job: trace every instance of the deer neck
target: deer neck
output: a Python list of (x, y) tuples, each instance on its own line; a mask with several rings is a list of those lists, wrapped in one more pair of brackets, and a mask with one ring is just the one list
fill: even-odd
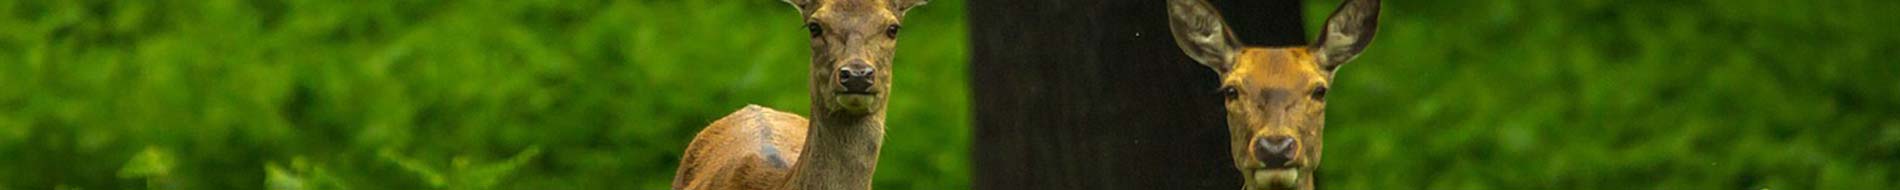
[(793, 169), (789, 183), (790, 189), (870, 189), (874, 171), (884, 134), (884, 112), (881, 106), (869, 114), (844, 114), (826, 108), (827, 100), (815, 100), (812, 110), (813, 118), (810, 122), (805, 147), (801, 157)]

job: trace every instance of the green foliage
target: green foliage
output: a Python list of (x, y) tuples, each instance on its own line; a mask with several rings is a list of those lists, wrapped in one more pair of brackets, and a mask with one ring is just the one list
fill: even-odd
[(267, 163), (265, 167), (266, 171), (266, 188), (273, 190), (344, 190), (349, 188), (336, 178), (326, 171), (322, 165), (309, 163), (304, 157), (294, 157), (288, 169), (274, 162)]
[[(311, 0), (255, 1), (223, 0), (187, 1), (0, 1), (0, 164), (0, 189), (667, 189), (685, 144), (702, 126), (749, 103), (804, 114), (809, 106), (806, 85), (810, 49), (796, 11), (777, 0), (719, 1), (325, 1)], [(966, 42), (961, 1), (939, 0), (910, 13), (899, 47), (888, 135), (876, 184), (883, 189), (968, 189), (969, 113), (965, 80)]]
[[(804, 114), (809, 107), (805, 87), (809, 51), (794, 9), (777, 1), (446, 1), (181, 1), (0, 1), (0, 164), (0, 189), (666, 189), (685, 143), (706, 123), (750, 103)], [(1328, 189), (1888, 189), (1900, 183), (1900, 85), (1900, 66), (1884, 57), (1900, 50), (1894, 15), (1900, 2), (1871, 0), (1785, 2), (1760, 0), (1605, 1), (1470, 1), (1387, 1), (1379, 37), (1358, 61), (1343, 68), (1333, 88), (1323, 178)], [(970, 187), (966, 20), (959, 0), (937, 0), (910, 13), (898, 50), (889, 131), (875, 182), (878, 189), (966, 189)], [(1337, 4), (1337, 0), (1306, 2), (1310, 30)]]
[[(1900, 182), (1900, 116), (1900, 66), (1887, 57), (1900, 50), (1899, 17), (1889, 15), (1900, 7), (1896, 1), (1778, 1), (1750, 0), (1616, 1), (1608, 0), (1551, 1), (1474, 0), (1470, 1), (1386, 1), (1378, 37), (1356, 62), (1343, 67), (1331, 92), (1322, 184), (1331, 189), (1893, 189)], [(1339, 1), (1307, 1), (1308, 28), (1314, 30)]]
[(169, 176), (175, 165), (175, 158), (167, 153), (156, 148), (148, 148), (131, 158), (121, 169), (118, 174), (119, 178), (145, 178)]
[(124, 179), (144, 179), (146, 184), (146, 189), (172, 189), (167, 185), (172, 178), (172, 172), (176, 166), (176, 158), (165, 151), (154, 147), (149, 147), (132, 157), (118, 172), (118, 177)]
[(452, 162), (451, 170), (444, 172), (424, 162), (403, 157), (391, 149), (384, 149), (378, 153), (379, 157), (398, 165), (421, 178), (432, 188), (463, 189), (491, 189), (498, 183), (501, 178), (519, 168), (531, 158), (540, 154), (540, 149), (536, 147), (527, 150), (503, 162), (478, 166), (472, 166), (468, 158), (460, 157), (455, 158)]

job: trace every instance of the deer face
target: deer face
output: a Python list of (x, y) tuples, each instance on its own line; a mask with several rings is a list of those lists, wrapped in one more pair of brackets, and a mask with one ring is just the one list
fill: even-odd
[(1328, 77), (1302, 48), (1250, 48), (1241, 52), (1234, 61), (1232, 70), (1222, 76), (1222, 86), (1220, 92), (1225, 96), (1232, 154), (1237, 166), (1250, 181), (1263, 187), (1268, 184), (1293, 185), (1301, 180), (1310, 179), (1311, 170), (1317, 165), (1324, 122), (1325, 95), (1329, 82)]
[(926, 0), (783, 0), (799, 9), (804, 19), (804, 29), (809, 32), (812, 51), (811, 74), (811, 86), (815, 102), (821, 102), (825, 108), (851, 115), (867, 114), (875, 110), (881, 110), (888, 95), (891, 76), (891, 64), (897, 37), (902, 27), (901, 18), (909, 8), (924, 4)]
[(1366, 47), (1376, 29), (1379, 2), (1375, 0), (1349, 0), (1329, 18), (1318, 43), (1310, 46), (1282, 47), (1246, 47), (1237, 40), (1214, 9), (1202, 0), (1169, 0), (1171, 33), (1182, 50), (1194, 60), (1220, 73), (1222, 86), (1219, 90), (1226, 98), (1227, 119), (1230, 130), (1230, 149), (1236, 168), (1243, 173), (1246, 189), (1313, 189), (1312, 175), (1319, 164), (1325, 116), (1325, 96), (1336, 69), (1353, 58)]

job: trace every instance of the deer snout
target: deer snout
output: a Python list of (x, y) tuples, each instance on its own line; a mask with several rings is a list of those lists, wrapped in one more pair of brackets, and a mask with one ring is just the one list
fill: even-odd
[(1255, 138), (1252, 144), (1252, 158), (1260, 162), (1264, 167), (1271, 168), (1288, 168), (1293, 166), (1292, 160), (1298, 155), (1299, 144), (1298, 140), (1290, 136), (1280, 135), (1272, 135)]
[(875, 68), (861, 60), (851, 60), (837, 70), (838, 81), (844, 88), (845, 92), (850, 93), (870, 93), (871, 88), (874, 81)]

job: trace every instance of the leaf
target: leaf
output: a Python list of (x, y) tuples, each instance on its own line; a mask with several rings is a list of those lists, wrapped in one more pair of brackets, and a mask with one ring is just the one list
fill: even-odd
[(136, 155), (124, 164), (118, 174), (118, 178), (129, 179), (134, 179), (166, 176), (170, 174), (175, 165), (176, 159), (166, 151), (156, 147), (148, 147)]
[(470, 169), (460, 171), (461, 179), (462, 184), (470, 185), (466, 188), (473, 189), (489, 189), (500, 183), (502, 178), (506, 177), (511, 174), (532, 159), (540, 154), (541, 150), (538, 146), (534, 146), (527, 149), (505, 161), (501, 162), (474, 167)]
[(393, 149), (386, 148), (379, 151), (379, 157), (396, 164), (408, 171), (417, 175), (426, 181), (432, 188), (442, 188), (448, 185), (443, 175), (427, 165), (419, 161), (406, 158), (396, 154)]
[(308, 186), (303, 178), (293, 173), (285, 171), (275, 163), (267, 163), (265, 167), (266, 169), (266, 182), (267, 188), (273, 190), (303, 190)]

